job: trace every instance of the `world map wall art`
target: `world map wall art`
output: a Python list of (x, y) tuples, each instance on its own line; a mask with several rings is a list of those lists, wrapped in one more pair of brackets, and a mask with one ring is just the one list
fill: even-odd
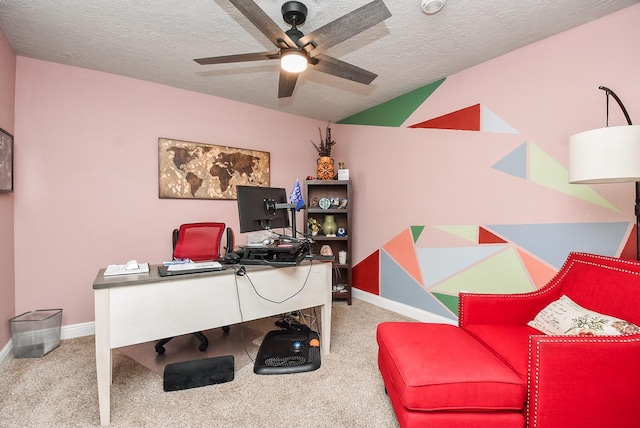
[(270, 152), (259, 151), (183, 141), (164, 138), (159, 138), (158, 148), (159, 160), (159, 197), (177, 199), (236, 199), (236, 185), (242, 185), (261, 186), (268, 187), (270, 183)]

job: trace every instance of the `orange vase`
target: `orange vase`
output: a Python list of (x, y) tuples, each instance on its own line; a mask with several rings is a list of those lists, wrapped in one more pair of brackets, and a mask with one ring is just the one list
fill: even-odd
[(317, 178), (320, 180), (331, 180), (335, 178), (335, 173), (334, 162), (332, 158), (327, 156), (328, 157), (320, 157), (317, 161)]

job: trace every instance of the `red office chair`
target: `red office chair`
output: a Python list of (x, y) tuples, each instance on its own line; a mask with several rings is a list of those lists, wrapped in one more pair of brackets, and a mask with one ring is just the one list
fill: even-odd
[(173, 234), (173, 259), (184, 259), (188, 258), (194, 261), (202, 261), (219, 259), (221, 254), (220, 250), (222, 237), (225, 230), (225, 224), (217, 222), (193, 223), (181, 225), (179, 229), (174, 229)]
[[(218, 222), (204, 222), (196, 223), (182, 224), (179, 229), (174, 229), (173, 234), (173, 259), (189, 259), (195, 262), (200, 261), (218, 260), (221, 256), (221, 243), (223, 234), (225, 231), (225, 224)], [(204, 352), (208, 346), (208, 340), (201, 331), (193, 333), (200, 341), (199, 349)], [(161, 340), (156, 343), (155, 348), (156, 352), (161, 355), (165, 352), (164, 345), (174, 337), (170, 337)], [(229, 246), (229, 242), (233, 242), (233, 234), (231, 230), (227, 228), (227, 246)], [(223, 331), (228, 332), (230, 327), (224, 326)], [(230, 252), (234, 248), (225, 248), (226, 252)]]

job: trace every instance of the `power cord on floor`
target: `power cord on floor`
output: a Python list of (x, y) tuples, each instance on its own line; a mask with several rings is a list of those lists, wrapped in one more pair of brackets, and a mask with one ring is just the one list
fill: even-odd
[[(245, 266), (239, 265), (234, 266), (235, 272), (235, 281), (238, 306), (240, 317), (240, 331), (241, 339), (245, 353), (254, 365), (256, 360), (249, 354), (244, 337), (244, 332), (243, 328), (244, 318), (242, 311), (237, 276), (245, 276), (256, 294), (261, 298), (271, 303), (280, 304), (285, 302), (291, 299), (303, 291), (307, 284), (312, 269), (311, 262), (304, 281), (301, 288), (291, 295), (280, 301), (276, 301), (263, 296), (259, 293), (248, 274), (247, 273)], [(304, 315), (302, 311), (296, 311), (299, 317), (303, 319), (303, 323), (290, 317), (287, 317), (286, 314), (281, 315), (279, 320), (275, 322), (275, 325), (281, 328), (294, 331), (299, 331), (307, 333), (311, 330), (315, 320), (316, 326), (316, 331), (320, 331), (317, 324), (317, 319), (316, 307), (309, 309), (314, 312), (308, 316), (312, 319), (308, 324), (304, 323)]]

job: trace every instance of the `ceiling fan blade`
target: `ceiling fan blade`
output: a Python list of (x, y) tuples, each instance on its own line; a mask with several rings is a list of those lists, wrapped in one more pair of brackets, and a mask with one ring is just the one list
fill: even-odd
[(264, 60), (275, 59), (279, 58), (280, 53), (276, 51), (277, 52), (269, 52), (255, 53), (241, 54), (213, 57), (194, 59), (194, 61), (202, 65), (217, 64), (239, 62)]
[(298, 42), (298, 46), (304, 46), (308, 52), (319, 52), (340, 43), (365, 30), (383, 21), (392, 15), (382, 0), (375, 0), (327, 24), (304, 36)]
[(371, 83), (378, 75), (358, 67), (329, 56), (322, 54), (318, 54), (313, 58), (318, 60), (316, 64), (310, 63), (314, 70), (337, 76), (343, 78), (367, 85)]
[(252, 22), (255, 27), (259, 30), (273, 43), (278, 47), (283, 47), (277, 42), (283, 41), (288, 47), (293, 48), (297, 46), (290, 38), (257, 4), (251, 0), (230, 0), (231, 3), (247, 18)]
[(292, 96), (298, 77), (298, 73), (291, 73), (280, 69), (279, 84), (278, 98), (286, 98)]

